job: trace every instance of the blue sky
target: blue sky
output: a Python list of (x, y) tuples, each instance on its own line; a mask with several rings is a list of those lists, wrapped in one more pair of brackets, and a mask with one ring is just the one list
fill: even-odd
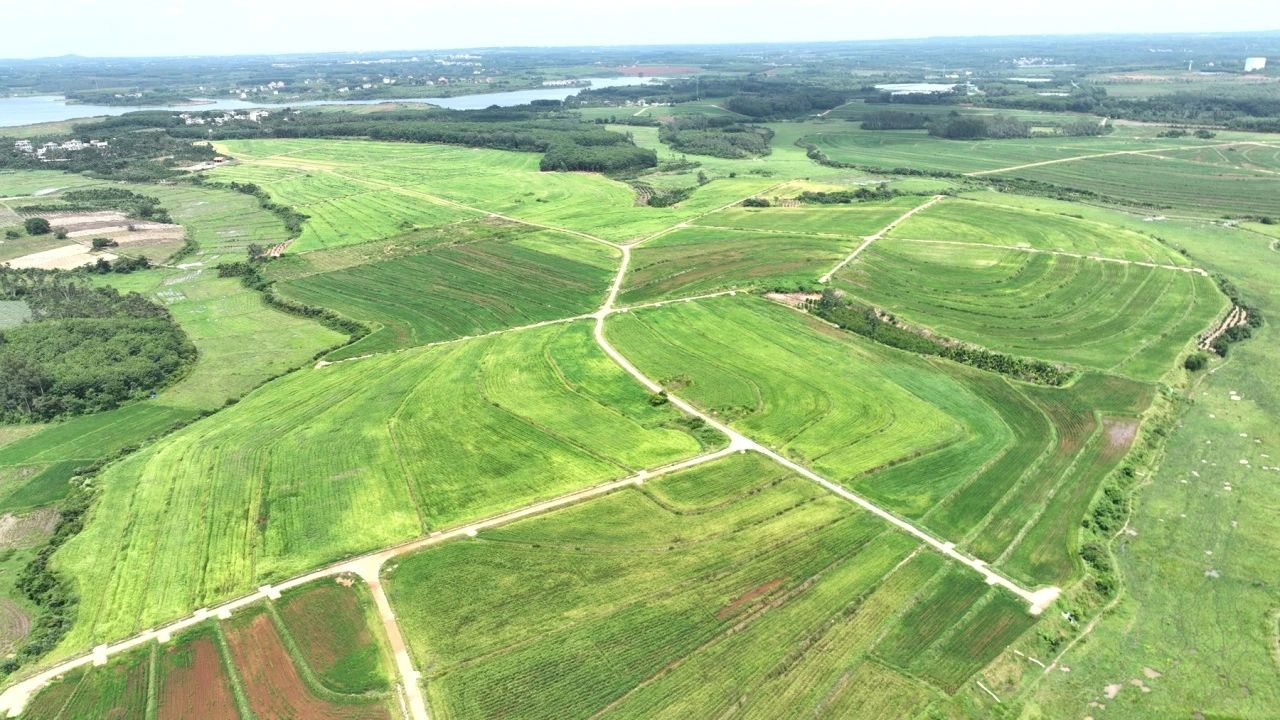
[(42, 57), (66, 54), (118, 56), (354, 51), (524, 45), (590, 45), (849, 40), (941, 36), (1123, 32), (1202, 32), (1280, 29), (1280, 0), (1234, 0), (1228, 3), (1199, 0), (1078, 0), (960, 3), (953, 0), (914, 0), (907, 2), (848, 0), (562, 0), (540, 2), (504, 0), (343, 0), (44, 0), (0, 0), (0, 15), (9, 27), (0, 50), (0, 57)]

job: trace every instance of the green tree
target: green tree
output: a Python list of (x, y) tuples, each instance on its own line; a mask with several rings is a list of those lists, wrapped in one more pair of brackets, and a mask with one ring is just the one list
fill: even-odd
[(24, 228), (29, 235), (41, 235), (48, 234), (51, 230), (51, 226), (48, 220), (40, 217), (27, 218), (24, 222)]

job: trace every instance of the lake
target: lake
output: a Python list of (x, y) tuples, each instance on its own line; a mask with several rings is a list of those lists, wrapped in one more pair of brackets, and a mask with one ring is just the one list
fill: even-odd
[[(449, 109), (462, 110), (480, 109), (496, 105), (505, 107), (525, 104), (537, 100), (562, 100), (578, 94), (584, 87), (550, 87), (439, 98), (403, 98), (368, 100), (319, 100), (274, 104), (265, 104), (235, 99), (219, 99), (197, 104), (144, 106), (114, 106), (68, 103), (62, 96), (25, 96), (0, 98), (0, 128), (97, 116), (113, 116), (141, 110), (164, 110), (178, 112), (238, 110), (253, 108), (273, 109), (287, 107), (294, 108), (319, 105), (401, 103), (421, 103)], [(594, 88), (642, 85), (663, 78), (617, 77), (613, 78), (582, 78)]]

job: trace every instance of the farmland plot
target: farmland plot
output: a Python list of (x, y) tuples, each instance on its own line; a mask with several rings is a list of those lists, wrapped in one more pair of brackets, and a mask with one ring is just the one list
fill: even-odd
[[(797, 716), (868, 704), (894, 716), (914, 716), (941, 696), (936, 690), (871, 658), (870, 649), (925, 584), (949, 566), (940, 555), (917, 551), (913, 541), (753, 453), (685, 471), (580, 505), (407, 557), (387, 576), (387, 585), (418, 667), (428, 668), (425, 681), (434, 716), (443, 718), (718, 717), (732, 711), (747, 717)], [(1003, 646), (988, 643), (972, 651), (969, 673), (985, 665)], [(1001, 623), (1026, 628), (1030, 619), (1020, 607)], [(926, 638), (942, 642), (952, 627), (939, 624)], [(995, 639), (1008, 643), (1012, 632)]]
[(68, 650), (86, 647), (101, 638), (117, 637), (154, 622), (351, 553), (387, 546), (439, 527), (490, 514), (693, 455), (701, 449), (674, 409), (657, 405), (591, 342), (589, 323), (575, 323), (416, 350), (296, 373), (265, 387), (210, 420), (195, 423), (110, 467), (102, 476), (104, 493), (85, 527), (54, 559), (57, 566), (76, 579), (81, 590), (80, 623), (64, 644)]
[(1176, 155), (1126, 155), (1092, 159), (1013, 171), (1012, 176), (1045, 182), (1069, 188), (1088, 190), (1105, 196), (1120, 204), (1203, 217), (1280, 214), (1280, 175), (1260, 169), (1204, 163)]
[(919, 196), (904, 196), (881, 202), (869, 202), (846, 205), (820, 205), (816, 206), (759, 208), (733, 207), (697, 219), (692, 223), (699, 226), (766, 231), (782, 231), (794, 233), (859, 237), (874, 234), (904, 213), (923, 202)]
[(692, 227), (674, 231), (642, 245), (635, 252), (619, 298), (623, 303), (637, 303), (664, 298), (686, 296), (729, 288), (788, 287), (812, 281), (850, 252), (860, 241), (853, 238), (848, 239), (748, 231)]
[(334, 579), (326, 578), (289, 591), (275, 604), (283, 627), (297, 648), (300, 658), (327, 688), (343, 693), (362, 693), (387, 690), (390, 686), (390, 662), (374, 628), (374, 612), (368, 590), (357, 577), (344, 576)]
[[(240, 159), (242, 164), (212, 170), (212, 176), (228, 181), (253, 178), (265, 164), (279, 180), (264, 187), (274, 195), (277, 184), (290, 192), (299, 172), (336, 176), (336, 184), (397, 195), (417, 209), (444, 201), (460, 203), (483, 212), (452, 210), (476, 218), (486, 212), (503, 213), (526, 221), (584, 232), (612, 241), (630, 241), (657, 232), (679, 222), (726, 206), (777, 183), (761, 176), (723, 178), (699, 188), (686, 200), (671, 208), (635, 207), (632, 187), (597, 174), (539, 172), (537, 154), (425, 144), (346, 141), (286, 140), (241, 140), (218, 144), (228, 153)], [(341, 241), (360, 242), (354, 233)], [(314, 243), (301, 243), (301, 249), (314, 249)], [(368, 236), (365, 241), (386, 236)]]
[(517, 227), (506, 230), (508, 236), (472, 242), (440, 244), (415, 254), (367, 263), (278, 283), (277, 288), (284, 297), (306, 304), (324, 307), (374, 326), (374, 332), (330, 354), (329, 359), (339, 359), (487, 332), (499, 329), (589, 313), (600, 304), (616, 266), (617, 250), (570, 235)]
[[(879, 486), (869, 474), (963, 442), (975, 433), (1006, 433), (999, 417), (962, 384), (909, 355), (890, 351), (762, 300), (725, 298), (628, 312), (609, 319), (608, 336), (642, 371), (750, 436), (839, 481), (857, 485), (898, 511), (911, 512), (928, 505), (948, 489), (918, 482), (908, 493), (903, 487)], [(978, 453), (970, 453), (977, 465), (986, 460)]]
[(34, 720), (79, 720), (83, 718), (101, 718), (105, 720), (125, 720), (144, 717), (147, 706), (150, 648), (133, 651), (103, 667), (83, 668), (73, 671), (40, 693), (31, 703), (22, 716)]
[(891, 238), (874, 245), (836, 275), (836, 285), (864, 301), (945, 335), (1004, 352), (1112, 371), (1145, 380), (1157, 379), (1171, 368), (1178, 353), (1224, 309), (1226, 302), (1209, 279), (1197, 273), (1010, 249), (902, 241)]
[(940, 243), (973, 244), (1050, 251), (1180, 266), (1190, 266), (1188, 259), (1143, 234), (1094, 221), (1069, 216), (1063, 213), (1026, 207), (1018, 208), (967, 200), (945, 200), (912, 216), (892, 230), (889, 238)]

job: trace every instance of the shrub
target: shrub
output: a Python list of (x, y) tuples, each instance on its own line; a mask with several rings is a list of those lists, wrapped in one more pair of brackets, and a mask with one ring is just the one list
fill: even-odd
[(48, 220), (40, 217), (27, 218), (24, 222), (24, 228), (29, 235), (41, 235), (48, 234), (51, 230), (51, 226)]
[(1207, 364), (1207, 356), (1203, 353), (1197, 352), (1187, 356), (1184, 361), (1184, 368), (1190, 371), (1195, 372), (1202, 370)]

